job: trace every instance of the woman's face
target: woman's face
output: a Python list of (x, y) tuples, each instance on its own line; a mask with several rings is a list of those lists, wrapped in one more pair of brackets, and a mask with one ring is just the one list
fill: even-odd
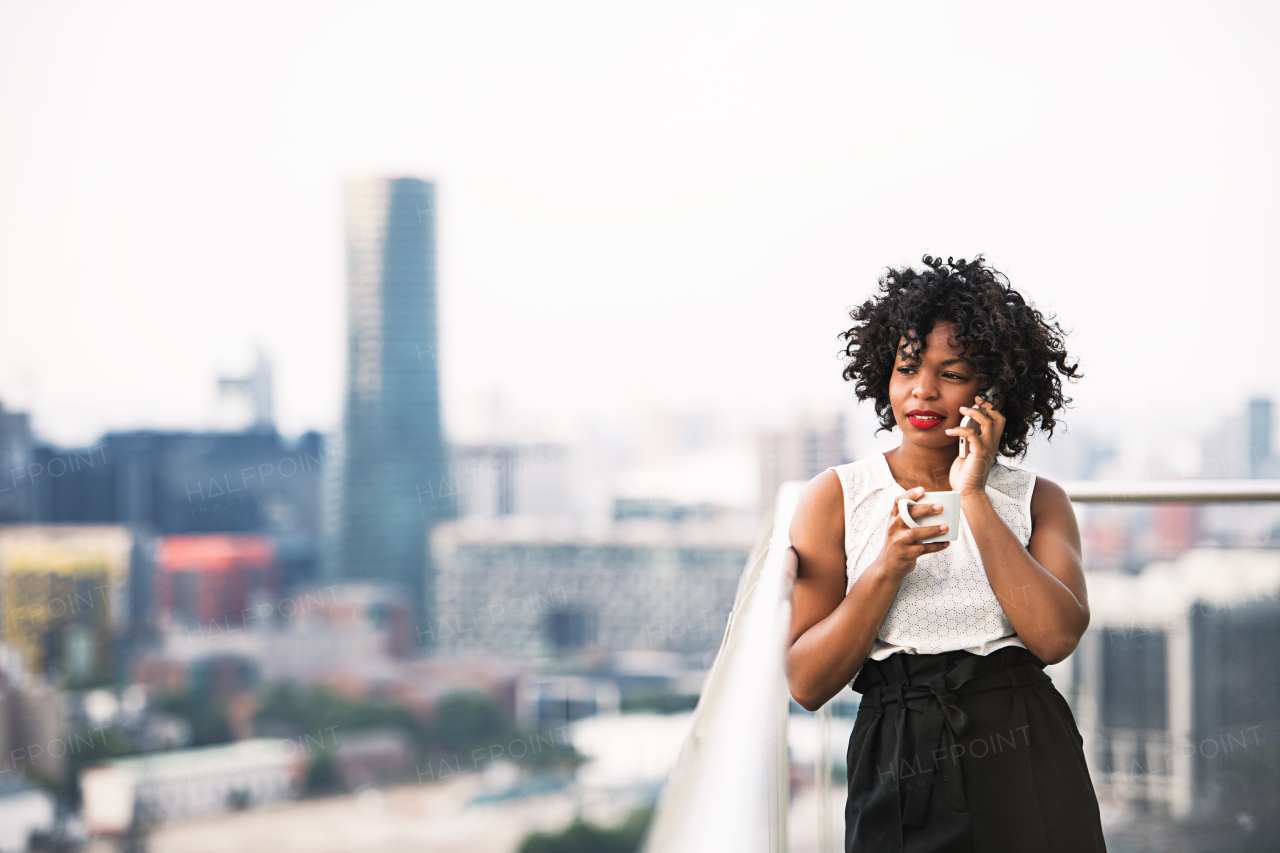
[[(961, 354), (961, 349), (954, 344), (953, 337), (957, 330), (955, 325), (948, 321), (939, 321), (927, 335), (919, 366), (904, 360), (900, 350), (895, 361), (895, 369), (889, 383), (889, 394), (894, 416), (906, 442), (932, 448), (942, 448), (949, 444), (958, 446), (957, 438), (946, 434), (944, 430), (958, 426), (963, 416), (959, 406), (973, 407), (979, 391), (975, 366)], [(906, 344), (905, 336), (899, 346)]]

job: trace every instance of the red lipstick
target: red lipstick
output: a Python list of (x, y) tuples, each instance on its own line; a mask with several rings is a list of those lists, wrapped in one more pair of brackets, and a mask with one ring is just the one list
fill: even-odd
[(915, 428), (925, 430), (934, 428), (942, 424), (946, 419), (944, 415), (930, 410), (913, 409), (907, 413), (907, 418), (910, 424)]

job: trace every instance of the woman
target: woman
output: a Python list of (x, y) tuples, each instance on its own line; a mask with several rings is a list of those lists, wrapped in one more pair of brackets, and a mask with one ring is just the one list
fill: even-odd
[[(790, 692), (803, 707), (815, 711), (849, 683), (862, 697), (849, 746), (845, 846), (850, 853), (925, 852), (1104, 851), (1098, 808), (1071, 710), (1042, 670), (1072, 653), (1090, 621), (1078, 529), (1070, 501), (1060, 486), (996, 458), (1023, 456), (1034, 427), (1052, 435), (1056, 412), (1065, 406), (1061, 377), (1078, 378), (1078, 365), (1068, 363), (1061, 326), (1031, 306), (981, 257), (972, 262), (925, 258), (923, 269), (888, 270), (876, 296), (850, 312), (855, 325), (843, 334), (848, 360), (844, 375), (860, 400), (873, 400), (883, 429), (903, 431), (899, 448), (825, 471), (806, 486), (791, 524), (790, 538), (798, 559), (787, 663)], [(921, 543), (948, 530), (936, 520), (941, 504), (916, 504), (908, 510), (920, 527), (909, 527), (898, 515), (898, 500), (952, 489), (960, 494), (959, 538), (952, 542)], [(979, 395), (994, 388), (993, 403)]]

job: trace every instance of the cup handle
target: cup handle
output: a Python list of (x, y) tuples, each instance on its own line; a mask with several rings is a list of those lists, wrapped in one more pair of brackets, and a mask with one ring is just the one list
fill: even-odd
[(898, 511), (899, 515), (907, 526), (913, 528), (918, 528), (923, 526), (911, 516), (907, 508), (918, 503), (907, 498), (903, 498), (898, 501)]

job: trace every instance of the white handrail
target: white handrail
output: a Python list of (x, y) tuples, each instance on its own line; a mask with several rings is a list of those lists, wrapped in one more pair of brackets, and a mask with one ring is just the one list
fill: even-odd
[(1280, 500), (1280, 480), (1170, 480), (1114, 481), (1069, 481), (1061, 484), (1071, 500), (1080, 503), (1169, 503), (1275, 502)]
[(797, 564), (787, 534), (802, 483), (792, 481), (781, 486), (771, 521), (756, 545), (741, 579), (726, 633), (695, 710), (693, 728), (661, 796), (643, 848), (648, 853), (704, 853), (717, 850), (779, 853), (786, 850), (789, 797), (789, 768), (787, 746), (789, 698), (784, 669), (785, 642), (790, 619), (791, 593)]

